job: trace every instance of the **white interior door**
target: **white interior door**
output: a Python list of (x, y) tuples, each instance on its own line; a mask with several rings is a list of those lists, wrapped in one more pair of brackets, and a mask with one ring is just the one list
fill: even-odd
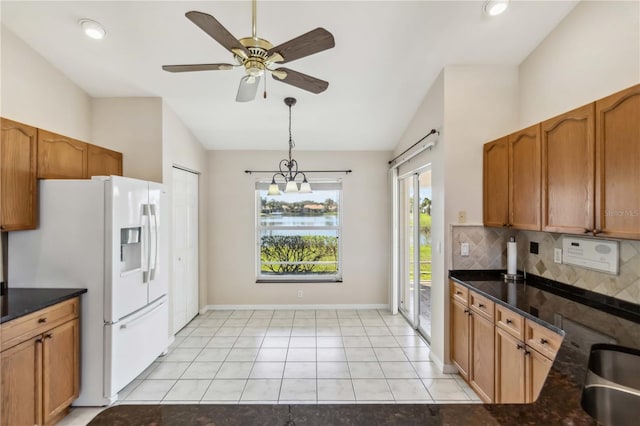
[(172, 192), (173, 198), (173, 230), (172, 241), (173, 251), (172, 312), (173, 322), (171, 330), (175, 333), (187, 324), (198, 312), (199, 305), (198, 296), (198, 174), (174, 167), (172, 182), (173, 188)]

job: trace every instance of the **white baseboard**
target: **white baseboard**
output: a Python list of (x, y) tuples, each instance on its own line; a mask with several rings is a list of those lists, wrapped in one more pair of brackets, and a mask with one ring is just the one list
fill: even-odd
[(455, 365), (451, 364), (446, 364), (441, 361), (433, 352), (430, 352), (430, 358), (438, 368), (441, 371), (446, 374), (454, 374), (458, 373), (457, 367)]
[(376, 309), (389, 310), (389, 304), (283, 304), (281, 305), (207, 305), (200, 309), (200, 313), (203, 314), (208, 311), (215, 310), (340, 310), (344, 309), (349, 310), (355, 310)]

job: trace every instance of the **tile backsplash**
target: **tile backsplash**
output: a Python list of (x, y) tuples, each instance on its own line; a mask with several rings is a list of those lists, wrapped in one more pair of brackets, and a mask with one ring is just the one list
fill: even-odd
[[(563, 264), (555, 264), (553, 257), (554, 248), (562, 248), (562, 234), (530, 231), (517, 231), (499, 228), (490, 228), (479, 226), (452, 226), (452, 269), (506, 269), (506, 244), (510, 236), (514, 236), (518, 245), (518, 269), (543, 277), (634, 303), (640, 304), (640, 241), (620, 240), (620, 267), (618, 276)], [(463, 241), (470, 244), (469, 256), (461, 257), (460, 252), (460, 245)], [(529, 254), (529, 242), (536, 242), (540, 245), (538, 254)]]

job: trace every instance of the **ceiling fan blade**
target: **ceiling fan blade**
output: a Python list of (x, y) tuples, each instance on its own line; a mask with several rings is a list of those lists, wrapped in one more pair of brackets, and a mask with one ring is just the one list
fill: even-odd
[(260, 80), (260, 76), (255, 77), (246, 75), (241, 79), (236, 98), (236, 102), (246, 102), (251, 101), (255, 99)]
[(212, 16), (203, 12), (193, 11), (189, 11), (184, 15), (229, 51), (245, 58), (249, 56), (250, 54), (246, 47), (241, 44), (223, 25)]
[(229, 70), (233, 68), (233, 65), (229, 64), (198, 64), (176, 65), (163, 65), (162, 69), (169, 72), (185, 72), (200, 71), (223, 70)]
[[(281, 63), (286, 63), (335, 47), (335, 40), (331, 33), (323, 28), (317, 28), (311, 31), (279, 45), (272, 48), (267, 52), (267, 57), (277, 56), (271, 61)], [(282, 59), (278, 58), (278, 54)]]
[[(311, 76), (285, 68), (278, 68), (272, 75), (274, 79), (316, 94), (323, 92), (329, 87), (329, 83)], [(283, 72), (286, 74), (281, 78)]]

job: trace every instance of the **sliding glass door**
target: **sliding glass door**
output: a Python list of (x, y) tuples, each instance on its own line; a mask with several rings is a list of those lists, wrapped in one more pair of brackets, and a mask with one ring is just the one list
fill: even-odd
[(410, 322), (414, 327), (422, 332), (426, 338), (430, 339), (431, 321), (431, 202), (432, 198), (431, 175), (431, 168), (427, 167), (399, 178), (399, 240), (400, 248), (399, 253), (400, 271), (398, 302), (399, 310)]

